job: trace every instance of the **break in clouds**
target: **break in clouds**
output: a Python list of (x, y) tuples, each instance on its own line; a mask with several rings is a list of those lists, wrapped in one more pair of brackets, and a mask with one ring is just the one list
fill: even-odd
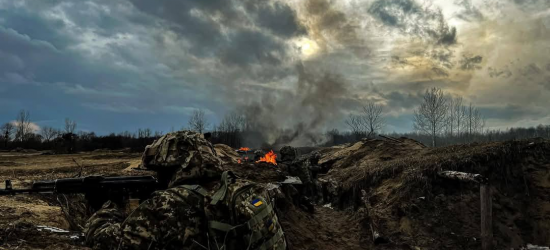
[(292, 1), (274, 0), (149, 1), (143, 0), (115, 1), (0, 1), (0, 104), (5, 107), (0, 113), (3, 119), (12, 119), (21, 107), (30, 110), (37, 125), (60, 125), (66, 116), (79, 120), (82, 128), (102, 132), (133, 130), (142, 125), (166, 131), (172, 126), (181, 127), (194, 109), (203, 109), (214, 124), (227, 113), (237, 111), (246, 114), (256, 126), (270, 132), (264, 136), (273, 141), (283, 129), (294, 143), (305, 143), (314, 138), (313, 134), (333, 128), (345, 129), (343, 118), (358, 111), (367, 100), (383, 105), (390, 122), (385, 130), (402, 132), (412, 129), (411, 114), (425, 88), (438, 87), (450, 95), (463, 96), (487, 114), (489, 127), (530, 126), (550, 122), (550, 112), (547, 108), (550, 97), (550, 3), (546, 1), (475, 1), (355, 0), (341, 1), (319, 0)]

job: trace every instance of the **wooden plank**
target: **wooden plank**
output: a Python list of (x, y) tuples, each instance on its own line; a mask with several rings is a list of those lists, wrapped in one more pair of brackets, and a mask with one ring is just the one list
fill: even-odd
[(489, 184), (480, 184), (480, 196), (481, 218), (481, 230), (482, 250), (493, 250), (493, 237), (492, 214), (492, 201), (491, 188)]
[(454, 171), (440, 171), (442, 172), (438, 172), (438, 176), (442, 177), (443, 178), (451, 179), (463, 181), (468, 181), (478, 183), (487, 183), (487, 179), (482, 176), (483, 175)]

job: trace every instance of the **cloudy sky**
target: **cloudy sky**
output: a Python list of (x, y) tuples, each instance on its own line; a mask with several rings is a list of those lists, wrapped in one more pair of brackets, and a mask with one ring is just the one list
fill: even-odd
[(300, 125), (317, 129), (344, 128), (343, 117), (358, 110), (369, 100), (384, 105), (388, 123), (386, 130), (402, 132), (412, 129), (411, 115), (423, 91), (430, 87), (440, 87), (450, 95), (461, 96), (479, 107), (487, 119), (487, 126), (496, 128), (550, 124), (550, 0), (544, 0), (337, 0), (100, 0), (90, 1), (40, 0), (0, 0), (0, 122), (12, 121), (20, 109), (27, 109), (38, 126), (62, 127), (66, 117), (78, 121), (78, 129), (102, 134), (142, 128), (165, 131), (183, 126), (194, 109), (204, 109), (213, 125), (227, 112), (243, 110), (267, 123), (290, 127)]

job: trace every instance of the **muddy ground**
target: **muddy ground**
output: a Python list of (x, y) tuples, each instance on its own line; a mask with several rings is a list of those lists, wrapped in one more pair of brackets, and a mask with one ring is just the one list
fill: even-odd
[[(73, 230), (59, 203), (64, 203), (63, 208), (67, 208), (66, 201), (81, 200), (77, 197), (73, 197), (33, 194), (14, 196), (0, 196), (0, 249), (87, 249), (82, 244), (81, 232)], [(15, 188), (24, 188), (36, 180), (64, 178), (92, 175), (149, 175), (143, 171), (128, 170), (140, 164), (140, 154), (131, 154), (119, 152), (101, 153), (88, 153), (68, 155), (43, 155), (39, 152), (33, 153), (0, 152), (0, 179), (4, 188), (4, 180), (11, 180)], [(66, 230), (70, 232), (50, 232), (56, 228)], [(40, 229), (39, 226), (51, 227), (53, 229)], [(79, 220), (78, 225), (82, 226), (83, 222)], [(67, 211), (71, 215), (76, 211)], [(75, 208), (72, 203), (69, 208)]]
[[(61, 196), (30, 194), (14, 196), (0, 196), (0, 249), (89, 249), (84, 246), (81, 232), (71, 227), (72, 213), (70, 210), (70, 221), (65, 215), (63, 209), (67, 209), (65, 197)], [(0, 180), (11, 179), (15, 189), (28, 186), (32, 181), (39, 180), (91, 175), (155, 175), (151, 172), (132, 170), (140, 164), (140, 154), (116, 153), (86, 153), (67, 155), (42, 155), (38, 153), (20, 153), (2, 152), (0, 156)], [(343, 212), (321, 207), (313, 214), (291, 207), (288, 216), (284, 216), (283, 222), (291, 249), (364, 249), (368, 238), (358, 225), (354, 225), (354, 219)], [(268, 165), (262, 165), (266, 168), (273, 168), (272, 172), (260, 176), (251, 168), (258, 167), (251, 163), (248, 170), (247, 166), (240, 172), (242, 177), (275, 181), (279, 178), (275, 167)], [(77, 226), (84, 226), (84, 220), (74, 222)], [(73, 196), (66, 198), (71, 201), (78, 200), (85, 201)], [(68, 232), (50, 232), (56, 229), (62, 229)], [(53, 229), (40, 229), (43, 225)], [(69, 209), (74, 208), (75, 204), (71, 203)]]
[[(490, 178), (493, 195), (494, 249), (520, 249), (530, 243), (538, 245), (550, 245), (550, 148), (550, 142), (539, 140), (477, 144), (430, 149), (410, 139), (401, 138), (396, 140), (366, 140), (353, 144), (321, 149), (320, 172), (316, 173), (318, 192), (313, 209), (290, 202), (280, 208), (279, 214), (290, 249), (324, 250), (341, 249), (481, 249), (479, 186), (437, 178), (437, 171), (452, 170), (482, 174)], [(88, 215), (82, 196), (36, 195), (0, 196), (0, 249), (86, 249), (80, 231)], [(140, 154), (104, 151), (69, 155), (43, 155), (39, 152), (31, 153), (0, 152), (0, 180), (11, 179), (15, 188), (26, 187), (35, 180), (63, 178), (92, 175), (155, 175), (151, 171), (133, 170), (140, 164)], [(286, 166), (282, 164), (276, 167), (265, 163), (253, 163), (237, 164), (238, 154), (230, 147), (218, 145), (216, 149), (227, 167), (245, 178), (260, 182), (276, 182), (284, 179)], [(372, 238), (373, 225), (383, 238), (384, 244), (374, 245)]]

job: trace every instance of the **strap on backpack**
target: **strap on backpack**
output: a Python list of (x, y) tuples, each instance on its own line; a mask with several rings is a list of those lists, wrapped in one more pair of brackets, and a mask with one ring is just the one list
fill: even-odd
[(217, 192), (216, 192), (212, 198), (211, 205), (216, 205), (222, 200), (225, 198), (227, 192), (229, 181), (229, 176), (233, 177), (231, 178), (236, 178), (236, 176), (230, 171), (226, 171), (222, 173), (221, 180), (221, 186)]
[(197, 193), (203, 196), (207, 196), (207, 191), (199, 185), (181, 185), (181, 187), (182, 187), (189, 190)]
[[(284, 234), (281, 227), (278, 230), (272, 238), (265, 242), (260, 246), (259, 245), (258, 250), (270, 250), (274, 248), (272, 247), (284, 237)], [(278, 245), (278, 246), (277, 250), (282, 250), (286, 249), (286, 243), (284, 244)]]

